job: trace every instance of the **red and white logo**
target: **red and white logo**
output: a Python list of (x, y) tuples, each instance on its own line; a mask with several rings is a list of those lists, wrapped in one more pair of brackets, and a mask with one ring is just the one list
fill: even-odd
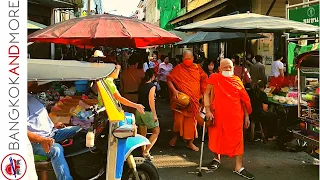
[(2, 161), (1, 164), (1, 171), (4, 177), (8, 179), (9, 180), (18, 180), (22, 178), (26, 173), (27, 169), (27, 165), (25, 159), (20, 155), (15, 153), (7, 155)]

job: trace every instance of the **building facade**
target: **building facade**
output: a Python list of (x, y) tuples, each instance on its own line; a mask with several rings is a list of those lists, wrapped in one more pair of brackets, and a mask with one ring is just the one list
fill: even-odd
[[(69, 19), (74, 17), (74, 10), (78, 8), (82, 3), (77, 0), (28, 0), (28, 20), (30, 20), (47, 26)], [(28, 49), (31, 58), (43, 58), (47, 59), (54, 58), (55, 54), (55, 49), (54, 45), (50, 45), (49, 43), (36, 43), (29, 46)], [(34, 32), (34, 30), (28, 30), (28, 34)]]
[(159, 26), (160, 18), (160, 12), (157, 5), (157, 0), (145, 0), (146, 2), (146, 22), (150, 23), (154, 25)]

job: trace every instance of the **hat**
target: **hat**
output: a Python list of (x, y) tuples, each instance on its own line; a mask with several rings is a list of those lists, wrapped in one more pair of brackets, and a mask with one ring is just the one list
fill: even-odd
[(93, 57), (103, 57), (103, 58), (107, 56), (104, 56), (103, 52), (100, 50), (96, 50), (94, 53)]

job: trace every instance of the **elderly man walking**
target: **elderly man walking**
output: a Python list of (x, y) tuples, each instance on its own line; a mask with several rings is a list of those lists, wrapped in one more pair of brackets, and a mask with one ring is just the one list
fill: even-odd
[[(171, 100), (171, 107), (174, 111), (173, 110), (174, 121), (174, 125), (173, 129), (174, 135), (170, 142), (170, 146), (175, 146), (177, 140), (179, 135), (188, 142), (187, 145), (188, 148), (195, 151), (199, 151), (199, 148), (192, 143), (197, 136), (197, 121), (195, 118), (199, 111), (200, 106), (199, 101), (205, 91), (207, 78), (208, 78), (206, 74), (199, 65), (193, 63), (194, 58), (191, 51), (188, 50), (183, 53), (183, 62), (175, 67), (167, 77), (167, 82), (168, 86), (172, 93)], [(183, 93), (190, 97), (190, 104), (186, 108), (181, 110), (181, 112), (175, 111), (174, 104), (174, 98), (178, 97), (179, 92)]]
[(250, 100), (248, 95), (240, 78), (234, 75), (234, 70), (232, 61), (229, 59), (223, 59), (220, 63), (220, 73), (212, 74), (208, 80), (208, 85), (204, 96), (204, 100), (206, 112), (206, 116), (208, 120), (209, 149), (216, 155), (211, 165), (212, 169), (217, 169), (220, 164), (220, 155), (226, 155), (230, 157), (235, 157), (236, 164), (233, 172), (248, 179), (254, 179), (254, 176), (246, 170), (243, 166), (244, 143), (243, 136), (243, 127), (248, 128), (250, 124), (249, 115), (252, 111)]

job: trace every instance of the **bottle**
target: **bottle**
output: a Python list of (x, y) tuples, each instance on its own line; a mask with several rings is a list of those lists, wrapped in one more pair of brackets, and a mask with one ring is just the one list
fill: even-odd
[(94, 145), (94, 140), (95, 136), (93, 131), (92, 130), (91, 128), (87, 133), (86, 136), (86, 147), (92, 148)]

